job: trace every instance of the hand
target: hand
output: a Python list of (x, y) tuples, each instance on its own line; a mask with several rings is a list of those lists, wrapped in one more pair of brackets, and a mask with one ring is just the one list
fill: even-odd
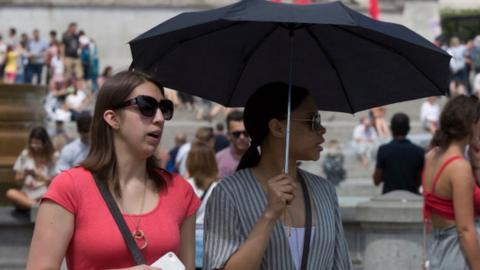
[(285, 174), (280, 174), (268, 180), (267, 185), (267, 203), (266, 212), (271, 213), (274, 218), (277, 219), (281, 216), (285, 209), (288, 203), (292, 201), (295, 197), (295, 191), (297, 187), (293, 179), (289, 176)]

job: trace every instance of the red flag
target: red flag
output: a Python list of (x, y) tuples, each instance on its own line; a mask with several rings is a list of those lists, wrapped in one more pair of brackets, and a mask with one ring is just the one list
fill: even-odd
[(378, 20), (380, 15), (380, 11), (378, 3), (378, 0), (370, 0), (369, 3), (369, 10), (370, 16), (374, 19)]

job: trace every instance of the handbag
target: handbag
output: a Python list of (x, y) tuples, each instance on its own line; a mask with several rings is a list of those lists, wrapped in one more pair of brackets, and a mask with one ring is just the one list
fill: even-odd
[(105, 183), (98, 179), (97, 173), (92, 173), (94, 179), (97, 186), (114, 219), (120, 231), (131, 254), (136, 264), (136, 265), (140, 265), (145, 264), (145, 260), (132, 235), (120, 211), (109, 190)]

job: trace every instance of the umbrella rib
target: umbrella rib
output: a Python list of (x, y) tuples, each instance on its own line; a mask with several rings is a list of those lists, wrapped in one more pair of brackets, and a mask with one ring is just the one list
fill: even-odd
[(174, 44), (169, 48), (166, 50), (164, 54), (158, 56), (152, 60), (146, 69), (146, 70), (150, 70), (153, 65), (158, 62), (162, 60), (161, 59), (165, 57), (174, 51), (180, 46), (192, 40), (206, 36), (215, 33), (219, 31), (225, 30), (227, 29), (238, 25), (243, 23), (245, 22), (235, 22), (229, 21), (232, 22), (232, 23), (225, 27), (214, 29), (214, 30), (203, 33), (201, 33), (193, 37), (186, 39), (185, 39), (178, 43)]
[(362, 39), (366, 40), (375, 44), (383, 48), (396, 54), (404, 59), (417, 71), (420, 73), (439, 91), (441, 95), (445, 95), (445, 93), (439, 89), (442, 89), (433, 81), (421, 70), (416, 67), (410, 60), (401, 53), (399, 51), (395, 50), (392, 48), (384, 45), (376, 41), (349, 30), (337, 25), (332, 25), (335, 27), (343, 31)]
[(333, 69), (340, 83), (342, 91), (350, 109), (350, 113), (354, 113), (355, 112), (354, 108), (345, 88), (345, 86), (341, 76), (330, 54), (328, 53), (323, 45), (318, 38), (312, 31), (308, 25), (306, 28), (307, 31), (317, 44), (320, 49), (326, 57), (330, 65)]
[(259, 42), (249, 51), (245, 59), (246, 59), (245, 63), (242, 68), (240, 73), (236, 80), (236, 81), (233, 86), (234, 86), (233, 90), (229, 96), (227, 104), (227, 106), (230, 106), (230, 103), (241, 79), (254, 53), (267, 38), (272, 35), (275, 30), (279, 28), (279, 24), (274, 24), (274, 26), (270, 31), (265, 34), (263, 38), (261, 38)]

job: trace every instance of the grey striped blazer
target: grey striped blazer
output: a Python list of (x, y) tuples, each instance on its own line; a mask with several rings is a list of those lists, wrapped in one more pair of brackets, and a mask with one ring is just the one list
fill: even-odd
[[(266, 206), (267, 198), (265, 193), (253, 175), (250, 169), (243, 169), (221, 181), (213, 191), (207, 203), (205, 215), (204, 238), (204, 270), (221, 269), (229, 258), (242, 244), (256, 223)], [(299, 169), (305, 180), (316, 210), (316, 227), (311, 244), (308, 265), (308, 270), (339, 269), (351, 269), (351, 263), (347, 245), (344, 235), (335, 189), (327, 180)], [(269, 241), (260, 269), (265, 270), (291, 270), (295, 269), (287, 238), (281, 221), (277, 221)]]

